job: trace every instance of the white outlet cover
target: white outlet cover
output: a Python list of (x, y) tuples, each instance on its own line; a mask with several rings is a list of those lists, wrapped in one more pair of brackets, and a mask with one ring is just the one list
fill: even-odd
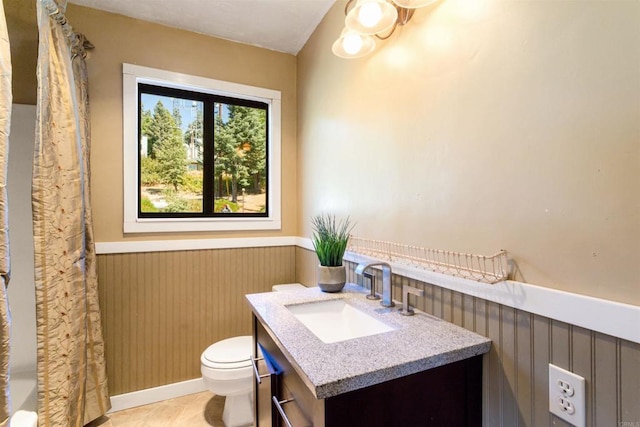
[[(570, 423), (576, 427), (586, 427), (586, 402), (585, 379), (571, 372), (558, 367), (549, 363), (549, 411), (558, 417)], [(573, 406), (574, 412), (567, 411), (567, 405)], [(573, 393), (565, 391), (567, 387), (573, 388)]]

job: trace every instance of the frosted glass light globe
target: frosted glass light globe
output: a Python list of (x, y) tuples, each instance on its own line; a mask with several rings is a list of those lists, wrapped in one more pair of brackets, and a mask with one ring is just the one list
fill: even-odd
[(359, 10), (358, 15), (358, 20), (364, 27), (371, 28), (377, 25), (380, 21), (382, 19), (383, 13), (379, 3), (375, 1), (363, 3)]
[(375, 48), (375, 39), (369, 35), (363, 35), (348, 29), (349, 28), (344, 28), (341, 33), (340, 37), (332, 44), (332, 52), (337, 56), (344, 59), (352, 59), (362, 57), (371, 53)]
[(345, 26), (351, 30), (362, 35), (372, 35), (385, 32), (391, 29), (396, 22), (398, 16), (398, 12), (395, 6), (385, 0), (358, 0), (348, 13), (345, 19)]
[(358, 53), (361, 49), (363, 43), (361, 37), (357, 34), (347, 34), (342, 41), (345, 52), (352, 55)]

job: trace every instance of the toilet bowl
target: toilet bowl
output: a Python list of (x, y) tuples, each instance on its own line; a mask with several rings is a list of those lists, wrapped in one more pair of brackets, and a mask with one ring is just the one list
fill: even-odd
[[(252, 393), (253, 369), (251, 361), (253, 345), (253, 336), (239, 336), (222, 340), (211, 345), (201, 354), (201, 371), (204, 382), (208, 389), (217, 395), (226, 396), (223, 414), (223, 421), (226, 427), (238, 427), (253, 424), (253, 398)], [(289, 291), (306, 288), (302, 285), (296, 284), (273, 285), (272, 291)]]
[(201, 355), (201, 371), (204, 382), (208, 389), (217, 395), (226, 396), (225, 404), (223, 412), (223, 421), (226, 427), (235, 427), (253, 424), (252, 397), (252, 367), (250, 359), (252, 355), (252, 336), (239, 336), (220, 341), (209, 346)]

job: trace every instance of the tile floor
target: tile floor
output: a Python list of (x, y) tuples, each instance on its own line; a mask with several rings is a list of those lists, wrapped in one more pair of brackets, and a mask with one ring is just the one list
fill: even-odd
[(194, 394), (121, 411), (111, 413), (91, 423), (86, 427), (143, 427), (160, 426), (183, 427), (224, 427), (222, 420), (222, 414), (225, 398), (221, 396), (215, 396), (210, 391)]

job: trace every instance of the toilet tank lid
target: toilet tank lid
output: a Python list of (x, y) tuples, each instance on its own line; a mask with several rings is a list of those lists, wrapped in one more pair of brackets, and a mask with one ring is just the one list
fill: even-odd
[(241, 336), (237, 337), (229, 338), (215, 343), (208, 347), (203, 354), (204, 358), (210, 362), (223, 364), (225, 363), (234, 364), (238, 362), (247, 361), (251, 358), (252, 352), (253, 340), (251, 336)]
[(276, 292), (283, 291), (291, 291), (295, 290), (306, 289), (307, 288), (303, 285), (298, 283), (294, 283), (290, 284), (281, 284), (272, 286), (272, 291)]

